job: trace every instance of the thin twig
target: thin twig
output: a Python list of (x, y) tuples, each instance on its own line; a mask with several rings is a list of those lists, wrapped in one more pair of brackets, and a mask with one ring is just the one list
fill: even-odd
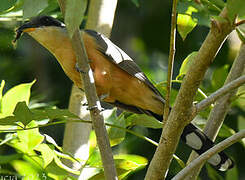
[[(95, 131), (97, 142), (99, 148), (102, 161), (104, 169), (104, 174), (106, 179), (110, 180), (114, 180), (118, 179), (117, 176), (115, 165), (113, 157), (112, 151), (107, 133), (104, 122), (104, 118), (100, 112), (101, 108), (100, 102), (97, 96), (95, 87), (93, 74), (89, 64), (88, 55), (87, 57), (86, 51), (80, 32), (79, 27), (77, 27), (71, 39), (72, 46), (75, 52), (76, 56), (76, 58), (79, 69), (81, 69), (83, 73), (80, 73), (81, 79), (83, 83), (85, 93), (88, 103), (88, 107), (90, 110), (90, 114), (92, 122), (93, 127)], [(59, 4), (65, 4), (65, 0), (59, 0)]]
[(213, 103), (218, 99), (228, 93), (232, 90), (233, 90), (239, 87), (245, 83), (245, 75), (244, 75), (227, 84), (215, 92), (213, 93), (205, 99), (201, 101), (201, 102), (196, 105), (196, 113), (195, 115), (199, 112), (207, 107)]
[(185, 178), (188, 174), (189, 172), (193, 171), (193, 170), (195, 167), (200, 165), (205, 162), (209, 159), (215, 154), (223, 150), (240, 140), (244, 138), (245, 138), (245, 130), (241, 130), (241, 131), (235, 134), (221, 142), (210, 149), (201, 155), (196, 159), (189, 164), (186, 168), (182, 169), (172, 180), (181, 180)]
[(239, 26), (243, 24), (245, 24), (245, 19), (242, 20), (235, 23), (235, 26)]
[(166, 122), (169, 114), (170, 100), (171, 88), (172, 84), (171, 80), (172, 81), (173, 68), (175, 52), (175, 46), (176, 32), (177, 14), (176, 10), (177, 8), (177, 4), (178, 0), (173, 0), (172, 10), (171, 21), (171, 26), (170, 41), (170, 45), (168, 63), (168, 67), (167, 84), (165, 100), (166, 100), (164, 107), (164, 115), (163, 122)]

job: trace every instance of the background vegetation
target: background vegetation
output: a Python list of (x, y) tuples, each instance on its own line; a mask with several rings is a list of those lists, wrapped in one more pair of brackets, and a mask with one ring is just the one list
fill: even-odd
[[(64, 158), (73, 161), (77, 161), (61, 149), (64, 129), (64, 123), (68, 117), (72, 117), (76, 121), (82, 121), (65, 110), (67, 106), (72, 83), (65, 75), (58, 63), (52, 55), (29, 36), (24, 35), (16, 46), (12, 44), (15, 34), (14, 29), (23, 23), (22, 17), (29, 18), (34, 15), (41, 14), (52, 15), (62, 20), (56, 0), (31, 1), (27, 0), (3, 0), (0, 5), (0, 78), (5, 81), (5, 86), (2, 80), (0, 92), (3, 90), (4, 97), (0, 96), (2, 118), (8, 116), (12, 116), (0, 120), (0, 174), (35, 179), (55, 178), (55, 179), (67, 177), (71, 173), (78, 173), (62, 164), (60, 159)], [(154, 83), (158, 85), (160, 91), (165, 93), (164, 84), (167, 74), (167, 62), (169, 50), (169, 42), (171, 11), (171, 2), (158, 0), (150, 1), (125, 0), (118, 3), (111, 36), (111, 40), (131, 56)], [(161, 134), (160, 125), (156, 122), (146, 117), (138, 117), (129, 113), (125, 113), (119, 116), (114, 109), (106, 122), (126, 128), (137, 133), (138, 137), (123, 130), (118, 131), (111, 127), (109, 131), (114, 154), (117, 154), (116, 166), (120, 171), (120, 175), (129, 179), (143, 179), (146, 172), (146, 164), (152, 159), (156, 146), (142, 138), (147, 137), (157, 142)], [(199, 49), (209, 30), (210, 18), (218, 15), (225, 2), (221, 0), (205, 1), (183, 1), (178, 3), (178, 12), (192, 15), (192, 26), (181, 30), (181, 24), (179, 28), (183, 36), (191, 31), (184, 41), (179, 34), (177, 34), (175, 62), (173, 79), (177, 79), (173, 84), (173, 88), (171, 96), (171, 104), (173, 104), (183, 76), (180, 70), (183, 61), (189, 54)], [(205, 79), (200, 88), (204, 94), (209, 95), (222, 86), (240, 47), (240, 41), (230, 36), (223, 46), (206, 74)], [(218, 172), (207, 164), (200, 175), (200, 179), (245, 179), (245, 169), (244, 142), (241, 141), (226, 150), (227, 154), (233, 158), (236, 163), (236, 167), (228, 172)], [(245, 128), (245, 109), (244, 86), (238, 90), (240, 95), (233, 100), (231, 109), (226, 117), (224, 125), (219, 133), (218, 142)], [(100, 179), (102, 175), (101, 165), (93, 134), (91, 140), (90, 155), (86, 165), (92, 167), (97, 167), (94, 179)], [(181, 141), (175, 154), (185, 162), (188, 158), (190, 151)], [(211, 107), (199, 115), (195, 120), (196, 124), (203, 128)], [(177, 161), (173, 159), (167, 179), (171, 178), (182, 168)], [(10, 132), (6, 132), (6, 128), (23, 129), (39, 126), (41, 128), (25, 131), (17, 130)], [(245, 17), (245, 13), (239, 13), (238, 11), (245, 12), (244, 8), (236, 8), (241, 19)], [(204, 99), (203, 95), (199, 93), (196, 98), (197, 101)], [(145, 124), (136, 119), (147, 119)], [(81, 27), (83, 28), (86, 21), (86, 15)], [(17, 120), (23, 122), (16, 125)], [(47, 122), (50, 126), (46, 127)]]

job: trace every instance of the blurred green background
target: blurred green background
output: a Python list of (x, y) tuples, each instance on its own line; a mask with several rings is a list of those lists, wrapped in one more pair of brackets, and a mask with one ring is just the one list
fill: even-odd
[[(156, 1), (139, 1), (138, 7), (130, 0), (124, 0), (118, 2), (111, 36), (111, 40), (133, 58), (146, 74), (153, 82), (158, 83), (166, 80), (168, 52), (169, 48), (171, 5), (171, 1), (154, 0)], [(14, 20), (8, 21), (1, 20), (0, 23), (0, 80), (6, 80), (5, 91), (17, 84), (33, 81), (35, 78), (37, 81), (32, 88), (32, 102), (43, 102), (57, 105), (60, 108), (67, 108), (72, 83), (66, 76), (58, 63), (50, 53), (30, 37), (27, 35), (22, 36), (15, 47), (12, 43), (15, 35), (14, 30), (23, 22)], [(229, 69), (236, 55), (238, 49), (234, 48), (236, 44), (231, 44), (226, 41), (220, 51), (207, 73), (203, 84), (202, 89), (207, 95), (217, 89), (213, 77), (213, 72), (218, 69), (221, 69), (221, 75), (217, 76), (216, 82), (222, 82), (227, 74), (222, 73)], [(184, 42), (177, 33), (175, 64), (174, 65), (174, 80), (178, 73), (182, 62), (190, 53), (199, 49), (209, 30), (207, 26), (197, 26), (187, 37)], [(124, 152), (143, 156), (150, 160), (155, 150), (154, 146), (128, 133), (127, 138), (115, 149)], [(235, 102), (226, 118), (225, 123), (236, 131), (245, 127), (245, 102)], [(235, 160), (237, 169), (236, 170), (239, 175), (239, 179), (245, 179), (245, 163), (244, 148), (241, 143), (237, 143), (225, 151)], [(64, 129), (64, 125), (58, 125), (40, 129), (41, 132), (48, 134), (54, 138), (59, 145), (62, 145), (62, 141)], [(145, 135), (158, 142), (161, 131), (137, 126), (132, 129)], [(185, 161), (188, 157), (190, 150), (186, 146), (180, 143), (176, 153), (180, 157)], [(205, 167), (201, 175), (202, 179), (218, 179), (229, 178), (224, 173), (220, 172), (208, 178)], [(181, 169), (173, 159), (170, 170), (168, 180)], [(128, 178), (134, 180), (143, 178), (147, 169), (143, 169), (132, 175)], [(11, 148), (4, 146), (0, 146), (0, 154), (11, 153)], [(180, 84), (174, 84), (173, 87), (177, 91)], [(52, 11), (57, 12), (57, 7)], [(223, 140), (219, 136), (218, 141)]]

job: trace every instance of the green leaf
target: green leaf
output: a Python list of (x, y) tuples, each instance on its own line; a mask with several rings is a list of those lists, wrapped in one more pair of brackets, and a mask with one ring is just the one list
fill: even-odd
[(0, 7), (0, 12), (5, 11), (9, 9), (14, 6), (17, 0), (1, 0)]
[(48, 117), (52, 120), (55, 119), (67, 120), (67, 118), (79, 118), (79, 117), (72, 113), (67, 109), (45, 109), (46, 112)]
[[(40, 15), (54, 14), (53, 13), (53, 12), (59, 8), (59, 5), (57, 0), (48, 0), (48, 6), (44, 9), (41, 11)], [(55, 14), (59, 14), (57, 13), (56, 13)]]
[(239, 18), (240, 17), (241, 17), (245, 15), (245, 1), (243, 0), (227, 0), (227, 6), (228, 16), (231, 21), (232, 22), (233, 22), (237, 14)]
[(138, 9), (140, 5), (139, 3), (139, 0), (131, 0)]
[(219, 137), (223, 137), (226, 138), (231, 136), (236, 133), (235, 132), (232, 128), (231, 128), (224, 124), (223, 124), (218, 134)]
[(54, 139), (50, 136), (46, 134), (44, 134), (45, 138), (45, 140), (51, 144), (53, 144), (58, 150), (62, 152), (63, 151), (61, 147), (57, 145), (57, 144)]
[(26, 104), (29, 104), (30, 92), (32, 86), (35, 82), (35, 79), (33, 82), (29, 83), (21, 84), (16, 86), (12, 88), (4, 94), (4, 95), (2, 99), (2, 114), (0, 114), (0, 118), (12, 115), (13, 112), (17, 103), (25, 100)]
[(68, 172), (63, 169), (58, 166), (57, 165), (53, 160), (45, 169), (45, 171), (52, 175), (49, 176), (53, 177), (57, 177), (53, 179), (55, 179), (60, 180), (65, 179), (67, 178), (64, 178), (68, 176)]
[(47, 112), (45, 110), (35, 109), (30, 109), (30, 110), (32, 114), (33, 120), (38, 121), (44, 120), (45, 119), (49, 119)]
[(69, 33), (70, 37), (72, 37), (74, 33), (76, 28), (80, 28), (79, 27), (84, 17), (84, 14), (86, 10), (87, 6), (87, 0), (68, 0), (70, 1), (66, 1), (65, 19), (65, 23)]
[(44, 143), (37, 145), (34, 149), (42, 153), (40, 154), (43, 156), (41, 156), (44, 162), (44, 163), (43, 167), (45, 168), (51, 163), (54, 158), (55, 155), (52, 149), (46, 144), (42, 144)]
[(62, 163), (60, 159), (56, 156), (54, 156), (54, 160), (57, 166), (61, 168), (62, 169), (63, 169), (68, 172), (73, 174), (78, 175), (80, 174), (80, 171), (72, 169)]
[[(108, 127), (107, 129), (111, 146), (114, 146), (118, 144), (122, 141), (124, 140), (126, 134), (125, 130), (120, 129), (113, 127)], [(122, 115), (117, 117), (116, 113), (117, 113), (116, 109), (115, 107), (112, 111), (110, 110), (103, 111), (104, 115), (106, 113), (108, 113), (110, 114), (109, 117), (105, 118), (105, 122), (110, 123), (108, 124), (116, 125), (121, 127), (126, 128), (124, 116)]]
[(238, 130), (240, 131), (244, 129), (245, 129), (245, 120), (244, 116), (239, 115), (238, 118), (238, 123), (237, 127), (238, 125)]
[(242, 27), (237, 27), (236, 30), (237, 33), (239, 38), (242, 42), (243, 43), (245, 43), (245, 27), (244, 26)]
[(0, 146), (12, 140), (17, 138), (17, 137), (16, 133), (8, 133), (5, 137), (5, 139), (0, 142)]
[(229, 65), (224, 65), (223, 67), (219, 68), (216, 69), (213, 73), (212, 79), (211, 83), (213, 88), (215, 89), (213, 90), (216, 90), (222, 87), (223, 86), (227, 76), (228, 75)]
[(18, 104), (17, 104), (15, 109), (13, 113), (15, 116), (15, 118), (26, 126), (28, 124), (33, 120), (33, 117), (31, 112), (28, 107), (27, 108), (26, 102), (18, 102)]
[(207, 173), (208, 171), (208, 177), (213, 180), (223, 180), (223, 177), (220, 175), (218, 173), (215, 169), (208, 164), (206, 162)]
[(238, 180), (239, 179), (239, 175), (238, 170), (236, 165), (235, 167), (234, 167), (228, 171), (226, 173), (225, 180)]
[[(148, 162), (147, 159), (141, 156), (128, 154), (117, 154), (119, 155), (114, 155), (115, 165), (116, 165), (117, 173), (119, 179), (123, 179), (127, 177), (128, 175), (129, 174), (133, 172), (141, 169), (145, 167), (146, 166)], [(100, 171), (99, 173), (90, 178), (90, 180), (100, 180), (105, 179), (104, 175), (104, 171)]]
[(194, 59), (198, 52), (195, 51), (193, 52), (187, 56), (183, 62), (179, 71), (179, 74), (176, 79), (178, 79), (183, 76), (187, 73), (191, 65), (194, 60)]
[[(17, 131), (17, 134), (21, 144), (20, 143), (19, 149), (20, 147), (23, 152), (30, 152), (38, 145), (44, 140), (44, 136), (40, 134), (38, 128), (34, 128), (34, 129), (25, 130)], [(26, 127), (27, 128), (37, 127), (37, 123), (35, 121), (31, 121)]]
[(16, 125), (17, 120), (18, 121), (15, 116), (8, 116), (4, 118), (1, 118), (0, 121), (0, 125)]
[(18, 153), (18, 154), (4, 155), (0, 155), (0, 164), (6, 164), (14, 160), (16, 160), (22, 158), (23, 154)]
[(24, 1), (23, 10), (23, 17), (24, 19), (29, 18), (36, 16), (44, 9), (48, 6), (48, 0), (26, 0)]
[(191, 6), (189, 6), (186, 12), (184, 13), (186, 14), (180, 14), (179, 12), (177, 19), (177, 23), (178, 31), (181, 36), (184, 41), (186, 37), (193, 29), (194, 29), (197, 24), (197, 19), (192, 17), (192, 13), (195, 12), (197, 12), (197, 9)]
[(156, 129), (162, 128), (162, 126), (163, 126), (161, 122), (157, 120), (153, 117), (143, 114), (133, 114), (131, 115), (126, 119), (126, 120), (131, 123), (129, 123), (131, 126), (136, 125), (144, 126), (144, 127)]
[(47, 179), (47, 175), (43, 172), (41, 172), (29, 163), (25, 161), (19, 160), (15, 160), (11, 162), (11, 164), (18, 173), (22, 176), (23, 176), (22, 180), (39, 180), (44, 179), (45, 176)]
[(3, 81), (2, 79), (0, 86), (0, 113), (2, 113), (2, 98), (3, 90), (5, 83), (4, 79)]
[(133, 166), (132, 166), (128, 164), (122, 165), (124, 166), (116, 166), (121, 168), (123, 169), (132, 170), (136, 170), (137, 168), (141, 168), (145, 167), (148, 163), (148, 160), (144, 157), (138, 155), (128, 154), (117, 154), (119, 155), (114, 155), (114, 158), (115, 160), (120, 159), (132, 162), (134, 163)]

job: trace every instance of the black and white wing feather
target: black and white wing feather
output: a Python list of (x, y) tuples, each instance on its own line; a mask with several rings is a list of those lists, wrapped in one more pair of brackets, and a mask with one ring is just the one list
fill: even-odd
[(85, 32), (92, 36), (96, 41), (97, 46), (98, 44), (98, 50), (110, 60), (120, 68), (130, 74), (130, 75), (135, 77), (146, 84), (157, 96), (159, 100), (165, 103), (165, 101), (160, 93), (141, 70), (137, 64), (122, 50), (108, 39), (108, 38), (101, 34), (95, 31), (91, 30), (85, 30)]

